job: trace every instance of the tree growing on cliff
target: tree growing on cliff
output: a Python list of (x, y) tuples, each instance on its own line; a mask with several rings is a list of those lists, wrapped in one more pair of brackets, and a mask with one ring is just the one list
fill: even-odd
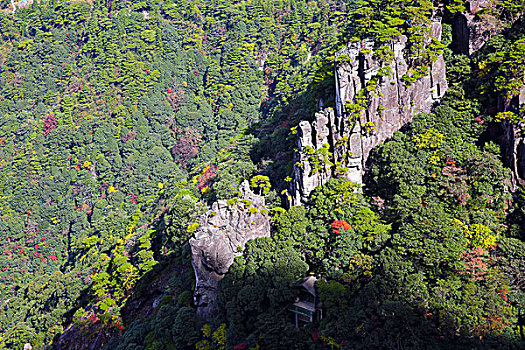
[(271, 185), (269, 179), (269, 177), (262, 175), (256, 175), (250, 179), (250, 187), (254, 188), (257, 192), (259, 194), (266, 194), (270, 191)]
[(495, 80), (495, 85), (497, 92), (501, 93), (505, 98), (506, 105), (508, 105), (513, 98), (519, 95), (521, 87), (524, 85), (525, 45), (525, 39), (521, 39), (513, 43), (511, 47), (508, 51), (499, 53), (491, 59), (495, 62), (499, 63), (498, 74)]

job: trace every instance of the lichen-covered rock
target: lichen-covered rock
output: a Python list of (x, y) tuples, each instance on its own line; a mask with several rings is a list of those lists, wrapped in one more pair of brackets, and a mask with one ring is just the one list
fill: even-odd
[(229, 203), (223, 199), (212, 204), (212, 209), (200, 218), (200, 225), (190, 242), (192, 257), (192, 263), (196, 277), (196, 283), (194, 298), (198, 316), (204, 319), (209, 319), (214, 316), (217, 291), (219, 283), (227, 272), (237, 256), (241, 255), (247, 241), (259, 237), (270, 237), (270, 222), (263, 198), (255, 194), (250, 190), (248, 182), (246, 181), (241, 185), (239, 197)]

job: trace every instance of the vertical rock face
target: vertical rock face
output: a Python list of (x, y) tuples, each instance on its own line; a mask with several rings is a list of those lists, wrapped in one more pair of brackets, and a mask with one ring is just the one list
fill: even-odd
[(489, 0), (472, 0), (465, 3), (466, 11), (463, 13), (457, 13), (452, 21), (453, 31), (453, 40), (455, 51), (462, 54), (471, 55), (483, 47), (490, 37), (503, 31), (506, 27), (503, 23), (496, 18), (486, 15), (482, 17), (478, 15), (478, 12), (489, 6), (492, 2)]
[(501, 141), (503, 153), (503, 157), (504, 165), (509, 167), (512, 172), (512, 190), (516, 190), (518, 186), (525, 186), (525, 141), (523, 135), (523, 130), (525, 130), (525, 123), (515, 124), (505, 121), (502, 126), (504, 133)]
[[(374, 56), (374, 43), (370, 41), (351, 44), (336, 54), (336, 113), (330, 108), (316, 114), (313, 122), (304, 121), (300, 123), (297, 130), (298, 138), (292, 180), (290, 185), (291, 205), (297, 205), (308, 202), (309, 195), (314, 188), (325, 183), (337, 173), (342, 174), (355, 183), (361, 184), (365, 164), (372, 149), (390, 137), (403, 126), (412, 120), (413, 114), (430, 112), (433, 104), (441, 98), (448, 88), (445, 72), (445, 63), (441, 55), (432, 63), (428, 74), (412, 83), (406, 85), (400, 77), (410, 73), (411, 63), (407, 57), (408, 46), (406, 37), (401, 37), (392, 47), (394, 54), (392, 64), (384, 63)], [(367, 92), (367, 107), (356, 120), (349, 121), (344, 109), (344, 104), (348, 101), (353, 104), (360, 90), (367, 88), (372, 79), (377, 79), (377, 88)], [(440, 19), (431, 23), (431, 34), (440, 41), (442, 29)], [(329, 161), (323, 162), (319, 154), (324, 146), (328, 145), (331, 156)], [(388, 65), (394, 74), (381, 77), (378, 73)], [(343, 55), (345, 60), (338, 60)]]
[(313, 160), (313, 158), (325, 158), (318, 152), (323, 148), (330, 152), (338, 138), (338, 126), (339, 119), (335, 114), (333, 109), (328, 108), (316, 114), (313, 122), (304, 121), (300, 122), (297, 128), (297, 147), (294, 156), (294, 165), (291, 184), (290, 182), (291, 205), (301, 205), (307, 202), (309, 194), (318, 186), (326, 183), (332, 175), (333, 169), (329, 162), (319, 161), (318, 166)]
[[(514, 151), (515, 166), (513, 169), (516, 178), (516, 182), (521, 186), (525, 186), (525, 127), (525, 123), (521, 122), (518, 126), (514, 126), (514, 143), (513, 141)], [(525, 106), (525, 86), (522, 86), (520, 94), (518, 98), (518, 106)]]
[[(350, 133), (349, 156), (355, 165), (351, 170), (352, 178), (360, 178), (366, 161), (371, 150), (380, 143), (393, 136), (393, 133), (412, 120), (413, 115), (421, 112), (426, 113), (430, 112), (434, 103), (440, 99), (448, 88), (445, 72), (445, 64), (442, 56), (438, 56), (437, 60), (431, 64), (430, 73), (410, 84), (406, 84), (402, 81), (401, 77), (409, 72), (410, 64), (405, 54), (407, 47), (407, 37), (402, 37), (393, 45), (394, 61), (390, 66), (394, 75), (381, 78), (375, 96), (369, 98), (368, 106), (354, 125)], [(385, 66), (373, 56), (373, 51), (366, 54), (360, 54), (356, 48), (345, 51), (350, 53), (350, 61), (336, 62), (336, 70), (340, 100), (339, 104), (343, 104), (347, 101), (354, 101), (356, 95), (361, 89), (365, 88), (372, 77), (377, 76), (379, 70)], [(436, 39), (441, 40), (441, 23), (435, 20), (432, 24), (432, 34)], [(372, 125), (377, 130), (371, 130)], [(343, 107), (338, 107), (339, 112)]]
[[(512, 170), (512, 191), (516, 190), (518, 186), (525, 186), (525, 136), (524, 138), (525, 123), (521, 122), (516, 124), (509, 121), (503, 121), (501, 124), (503, 134), (498, 142), (502, 147), (503, 164)], [(525, 106), (525, 85), (521, 87), (519, 96), (515, 97), (507, 108), (503, 102), (503, 98), (501, 98), (498, 108), (501, 111), (510, 111), (519, 115), (520, 113), (520, 106)]]
[(195, 234), (195, 238), (190, 239), (190, 243), (192, 255), (192, 263), (196, 277), (196, 284), (194, 298), (197, 309), (197, 315), (204, 319), (211, 319), (215, 314), (215, 305), (218, 285), (237, 256), (241, 255), (247, 241), (254, 238), (270, 236), (270, 222), (263, 198), (255, 194), (250, 190), (248, 182), (244, 181), (240, 188), (240, 195), (237, 200), (229, 203), (223, 199), (214, 203), (212, 209), (201, 217), (199, 227)]

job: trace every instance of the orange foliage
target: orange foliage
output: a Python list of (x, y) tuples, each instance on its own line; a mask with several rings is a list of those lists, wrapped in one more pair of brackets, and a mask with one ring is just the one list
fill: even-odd
[(332, 231), (334, 234), (338, 234), (340, 233), (340, 229), (343, 228), (344, 231), (351, 230), (353, 230), (353, 228), (347, 221), (341, 220), (334, 220), (332, 224), (331, 223)]

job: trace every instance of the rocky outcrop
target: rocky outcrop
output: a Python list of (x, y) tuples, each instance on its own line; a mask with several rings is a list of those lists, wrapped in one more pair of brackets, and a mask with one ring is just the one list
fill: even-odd
[[(436, 61), (432, 63), (428, 74), (412, 83), (405, 83), (401, 78), (406, 74), (410, 74), (411, 64), (406, 57), (407, 43), (406, 37), (402, 37), (393, 45), (394, 61), (389, 65), (394, 75), (380, 78), (376, 91), (368, 96), (369, 102), (367, 108), (353, 125), (350, 134), (349, 151), (350, 163), (354, 165), (350, 170), (350, 178), (361, 178), (365, 163), (371, 150), (380, 143), (393, 136), (394, 132), (412, 120), (413, 114), (430, 112), (434, 103), (440, 99), (448, 88), (445, 72), (445, 63), (442, 56), (438, 56)], [(342, 105), (347, 101), (354, 101), (357, 93), (368, 86), (370, 79), (377, 77), (379, 70), (386, 65), (374, 57), (373, 50), (365, 54), (360, 53), (360, 49), (354, 46), (346, 50), (351, 58), (351, 61), (336, 62), (337, 85), (339, 100), (338, 114), (344, 114)], [(431, 26), (432, 34), (436, 39), (441, 40), (441, 21), (434, 21)]]
[(494, 35), (500, 33), (508, 27), (508, 21), (504, 21), (490, 14), (484, 14), (479, 12), (491, 4), (491, 0), (473, 0), (465, 2), (465, 12), (456, 14), (452, 19), (453, 35), (453, 48), (456, 53), (471, 55), (483, 47), (484, 44)]
[[(511, 190), (514, 191), (520, 186), (525, 186), (525, 122), (514, 122), (505, 120), (500, 123), (498, 123), (502, 131), (501, 135), (497, 141), (501, 145), (502, 153), (502, 159), (505, 166), (511, 169), (512, 173), (512, 186)], [(507, 104), (504, 102), (504, 98), (500, 96), (498, 107), (498, 111), (509, 111), (522, 116), (523, 114), (519, 107), (525, 106), (525, 80), (520, 90), (520, 94)]]
[[(333, 176), (333, 166), (331, 162), (334, 145), (337, 142), (339, 131), (337, 127), (339, 119), (335, 114), (333, 109), (329, 108), (315, 114), (314, 122), (304, 121), (300, 122), (295, 132), (297, 133), (297, 144), (296, 151), (294, 155), (294, 167), (289, 191), (291, 195), (291, 205), (300, 205), (306, 203), (310, 194), (316, 187), (325, 183)], [(323, 149), (325, 154), (320, 154)]]
[(466, 7), (466, 11), (462, 13), (456, 13), (452, 21), (453, 31), (453, 45), (455, 52), (463, 54), (470, 55), (482, 47), (492, 34), (497, 33), (497, 28), (485, 21), (481, 21), (481, 18), (476, 14), (490, 3), (490, 0), (478, 0), (476, 1), (468, 1), (465, 3)]
[(502, 146), (504, 165), (510, 168), (512, 172), (512, 190), (516, 190), (518, 186), (525, 186), (525, 140), (523, 136), (523, 130), (525, 130), (525, 123), (516, 124), (506, 121), (502, 124), (503, 132), (503, 136), (500, 142)]
[(263, 198), (255, 194), (250, 190), (248, 182), (246, 181), (241, 184), (239, 197), (229, 201), (221, 200), (212, 204), (212, 209), (200, 218), (200, 225), (190, 242), (192, 257), (192, 263), (196, 277), (196, 285), (194, 295), (195, 304), (197, 308), (197, 315), (203, 319), (211, 319), (215, 314), (215, 306), (217, 291), (220, 282), (237, 256), (241, 255), (247, 241), (259, 237), (270, 237), (270, 222)]
[(111, 338), (117, 337), (118, 333), (114, 328), (105, 326), (100, 322), (93, 324), (88, 324), (83, 327), (76, 326), (72, 324), (69, 325), (60, 336), (54, 347), (55, 349), (62, 350), (94, 350), (103, 349), (110, 342)]
[[(444, 58), (440, 55), (430, 66), (430, 73), (408, 84), (401, 78), (411, 74), (412, 65), (407, 56), (408, 47), (407, 38), (403, 36), (391, 46), (395, 56), (391, 63), (386, 63), (374, 56), (374, 45), (372, 41), (350, 44), (336, 54), (335, 68), (336, 72), (336, 113), (330, 108), (316, 114), (313, 122), (304, 121), (300, 123), (297, 129), (298, 138), (291, 184), (289, 189), (292, 205), (307, 203), (309, 195), (314, 188), (325, 183), (334, 175), (343, 175), (352, 181), (361, 184), (365, 164), (372, 149), (390, 137), (403, 126), (412, 120), (413, 115), (423, 112), (430, 112), (434, 103), (440, 99), (448, 88)], [(359, 92), (364, 89), (368, 102), (357, 118), (350, 118), (344, 107), (345, 102), (354, 103)], [(431, 33), (436, 39), (441, 40), (441, 22), (438, 18), (431, 23)], [(392, 75), (379, 74), (389, 65)], [(329, 153), (328, 160), (323, 154), (327, 145)], [(377, 87), (370, 89), (373, 80)]]

